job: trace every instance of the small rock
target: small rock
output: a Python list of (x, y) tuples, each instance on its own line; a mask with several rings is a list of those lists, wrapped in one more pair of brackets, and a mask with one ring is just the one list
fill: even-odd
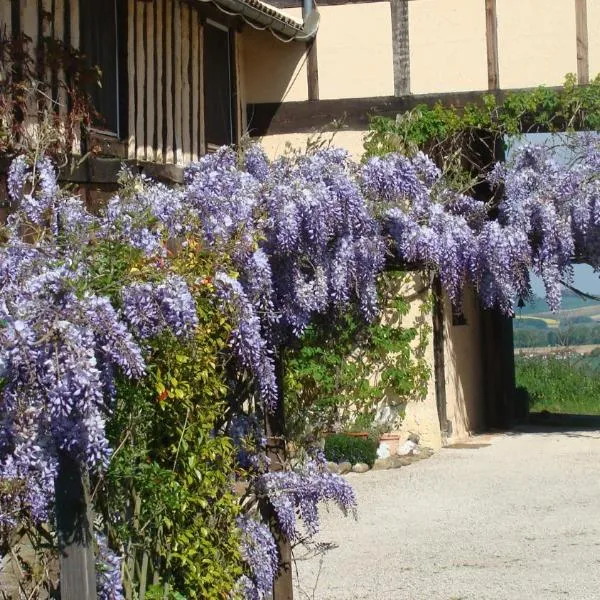
[(386, 443), (380, 443), (377, 449), (377, 455), (378, 459), (385, 459), (389, 457), (390, 456), (390, 452), (389, 445)]
[(397, 454), (401, 456), (407, 456), (417, 454), (419, 453), (419, 449), (417, 443), (409, 439), (397, 449)]
[(343, 462), (338, 465), (338, 469), (339, 469), (338, 473), (342, 475), (348, 473), (352, 470), (352, 466), (350, 462)]
[(359, 473), (363, 473), (368, 471), (370, 467), (365, 463), (356, 463), (352, 468), (352, 472)]
[(388, 457), (384, 458), (376, 459), (372, 468), (374, 470), (383, 470), (393, 468), (393, 457)]
[(334, 462), (328, 460), (327, 465), (328, 471), (331, 473), (337, 474), (340, 472), (340, 468), (338, 464)]

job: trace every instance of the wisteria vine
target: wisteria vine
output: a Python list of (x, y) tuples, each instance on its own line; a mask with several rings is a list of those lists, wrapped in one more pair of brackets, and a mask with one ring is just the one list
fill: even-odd
[[(187, 280), (169, 271), (170, 244), (190, 245), (222, 257), (224, 269), (209, 275), (232, 325), (230, 349), (245, 393), (234, 402), (237, 413), (273, 411), (281, 394), (275, 366), (287, 344), (300, 337), (315, 316), (356, 309), (368, 320), (377, 314), (376, 280), (390, 257), (438, 273), (450, 301), (459, 306), (465, 284), (475, 287), (484, 306), (511, 314), (516, 298), (530, 294), (530, 270), (542, 277), (550, 307), (559, 307), (561, 280), (569, 280), (576, 256), (600, 268), (600, 147), (596, 136), (579, 137), (571, 165), (545, 147), (523, 147), (509, 164), (497, 166), (490, 175), (490, 185), (504, 185), (503, 201), (495, 207), (450, 189), (436, 165), (422, 153), (410, 158), (394, 154), (355, 164), (343, 150), (331, 149), (269, 161), (259, 146), (248, 147), (242, 155), (226, 147), (186, 168), (184, 185), (177, 190), (123, 173), (130, 193), (114, 196), (100, 216), (90, 213), (80, 199), (61, 192), (51, 161), (16, 158), (10, 169), (7, 186), (13, 207), (0, 248), (0, 480), (14, 482), (0, 498), (0, 526), (11, 526), (26, 513), (38, 523), (50, 520), (59, 452), (67, 452), (91, 472), (104, 470), (112, 457), (104, 429), (115, 399), (115, 377), (139, 378), (145, 376), (147, 342), (165, 332), (188, 339), (198, 326), (194, 293), (204, 282)], [(345, 479), (329, 473), (319, 456), (292, 470), (267, 472), (268, 460), (250, 460), (247, 473), (257, 494), (268, 497), (284, 533), (290, 540), (299, 537), (298, 514), (308, 535), (317, 532), (319, 502), (334, 501), (345, 511), (353, 511), (357, 502)], [(268, 529), (247, 515), (239, 520), (248, 572), (239, 583), (248, 598), (265, 598), (277, 572), (276, 546)], [(94, 248), (103, 243), (131, 248), (150, 266), (143, 279), (130, 274), (117, 290), (100, 290), (94, 282)], [(101, 591), (118, 581), (118, 557), (112, 553), (101, 573)], [(258, 431), (253, 452), (263, 454), (262, 432)], [(249, 418), (260, 431), (256, 415), (232, 414), (231, 419)], [(103, 597), (122, 597), (117, 583)]]

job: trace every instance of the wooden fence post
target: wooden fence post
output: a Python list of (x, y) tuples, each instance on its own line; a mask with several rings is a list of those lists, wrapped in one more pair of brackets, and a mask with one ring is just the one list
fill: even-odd
[(93, 531), (88, 478), (81, 465), (66, 452), (60, 451), (59, 456), (58, 474), (56, 481), (56, 502), (58, 545), (60, 556), (60, 600), (97, 600), (96, 587), (95, 564)]

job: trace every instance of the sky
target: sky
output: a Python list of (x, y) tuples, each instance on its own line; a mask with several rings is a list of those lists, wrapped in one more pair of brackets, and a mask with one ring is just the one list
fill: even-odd
[[(600, 295), (600, 273), (596, 272), (588, 265), (574, 265), (574, 279), (573, 286), (580, 290), (591, 294)], [(513, 143), (507, 157), (509, 159), (511, 151), (525, 143), (542, 144), (551, 143), (554, 136), (550, 134), (526, 134), (523, 140)], [(544, 297), (545, 293), (542, 281), (538, 277), (532, 276), (532, 285), (534, 293), (539, 296)], [(569, 158), (565, 152), (565, 159)]]

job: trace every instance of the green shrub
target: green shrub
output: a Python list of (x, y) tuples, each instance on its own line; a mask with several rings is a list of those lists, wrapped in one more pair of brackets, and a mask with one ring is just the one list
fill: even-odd
[(377, 456), (377, 449), (378, 445), (377, 441), (371, 438), (364, 439), (345, 434), (334, 434), (326, 438), (324, 452), (327, 460), (339, 463), (347, 461), (354, 465), (357, 463), (365, 463), (372, 466)]

